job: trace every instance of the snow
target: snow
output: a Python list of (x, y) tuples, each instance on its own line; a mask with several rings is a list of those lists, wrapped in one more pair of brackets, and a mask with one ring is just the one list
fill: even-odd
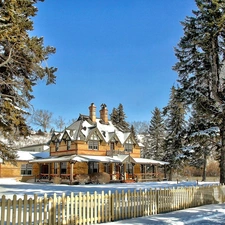
[(18, 156), (17, 160), (22, 160), (20, 161), (27, 160), (34, 160), (36, 158), (45, 158), (49, 157), (49, 152), (37, 152), (21, 151), (17, 151), (17, 156)]
[[(76, 194), (80, 192), (85, 193), (89, 191), (92, 195), (96, 190), (98, 193), (111, 191), (112, 192), (131, 189), (130, 190), (134, 190), (156, 188), (173, 188), (185, 186), (195, 186), (197, 185), (196, 181), (191, 181), (171, 182), (167, 181), (159, 182), (131, 183), (120, 183), (114, 184), (96, 185), (92, 184), (86, 185), (72, 185), (60, 184), (38, 183), (33, 183), (32, 181), (29, 183), (22, 182), (18, 182), (12, 178), (0, 178), (0, 198), (3, 194), (8, 198), (12, 198), (15, 193), (21, 199), (26, 193), (28, 196), (28, 198), (32, 198), (35, 193), (39, 196), (43, 196), (45, 193), (49, 196), (51, 196), (55, 193), (60, 196), (64, 193), (69, 196), (72, 191)], [(161, 224), (159, 225), (170, 224), (176, 225), (193, 224), (207, 225), (212, 224), (224, 224), (225, 218), (225, 204), (213, 204), (184, 210), (180, 210), (175, 212), (167, 213), (145, 217), (142, 217), (113, 222), (107, 223), (101, 223), (106, 225), (115, 224), (132, 224), (141, 225), (152, 224), (154, 225)], [(217, 182), (199, 182), (198, 185), (213, 185), (218, 184)]]

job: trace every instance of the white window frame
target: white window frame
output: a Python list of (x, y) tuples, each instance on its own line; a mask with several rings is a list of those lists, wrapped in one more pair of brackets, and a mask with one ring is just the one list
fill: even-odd
[(93, 134), (89, 140), (88, 143), (88, 149), (91, 150), (99, 150), (99, 137), (95, 134)]
[(70, 150), (71, 146), (71, 140), (68, 140), (67, 143), (67, 150)]
[(21, 175), (24, 176), (31, 176), (32, 175), (32, 171), (33, 165), (31, 164), (21, 164)]

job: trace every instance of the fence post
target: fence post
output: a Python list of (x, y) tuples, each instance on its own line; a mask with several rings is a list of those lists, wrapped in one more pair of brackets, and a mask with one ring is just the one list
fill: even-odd
[(115, 196), (113, 192), (110, 197), (111, 199), (111, 216), (110, 214), (111, 218), (108, 220), (113, 221), (114, 221), (114, 216), (115, 206), (115, 202), (114, 204), (115, 197), (113, 196)]
[(159, 190), (156, 189), (156, 214), (159, 214), (160, 213), (159, 206)]

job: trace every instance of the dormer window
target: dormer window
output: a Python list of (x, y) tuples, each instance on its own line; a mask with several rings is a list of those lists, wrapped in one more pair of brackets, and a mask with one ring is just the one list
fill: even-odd
[(131, 153), (133, 152), (133, 142), (129, 139), (124, 145), (124, 151)]
[(88, 149), (91, 150), (98, 150), (99, 142), (99, 141), (94, 140), (90, 140), (88, 143)]
[(88, 149), (91, 150), (98, 150), (99, 148), (99, 137), (95, 134), (93, 134), (90, 138), (90, 140), (88, 142)]
[(69, 139), (67, 142), (67, 149), (68, 151), (71, 147), (71, 141)]
[(58, 151), (59, 149), (59, 142), (57, 140), (55, 143), (55, 151)]

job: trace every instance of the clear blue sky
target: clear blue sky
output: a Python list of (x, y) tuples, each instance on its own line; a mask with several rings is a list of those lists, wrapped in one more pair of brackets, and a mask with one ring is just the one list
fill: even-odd
[(99, 115), (100, 105), (105, 102), (110, 113), (122, 102), (128, 122), (137, 121), (147, 121), (151, 119), (153, 109), (157, 107), (161, 109), (167, 105), (172, 85), (176, 85), (177, 75), (172, 68), (176, 61), (174, 49), (184, 32), (180, 23), (187, 16), (192, 15), (192, 10), (196, 8), (195, 0), (68, 0), (64, 1), (52, 0), (46, 0), (37, 4), (39, 10), (37, 16), (33, 18), (34, 24), (34, 30), (33, 35), (44, 36), (45, 44), (56, 47), (56, 54), (51, 56), (47, 64), (58, 68), (56, 84), (47, 86), (42, 81), (34, 89), (35, 99), (31, 102), (35, 109), (43, 109), (52, 112), (54, 117), (62, 116), (67, 121), (77, 118), (80, 114), (89, 114), (88, 107), (93, 101), (97, 108), (97, 116)]

